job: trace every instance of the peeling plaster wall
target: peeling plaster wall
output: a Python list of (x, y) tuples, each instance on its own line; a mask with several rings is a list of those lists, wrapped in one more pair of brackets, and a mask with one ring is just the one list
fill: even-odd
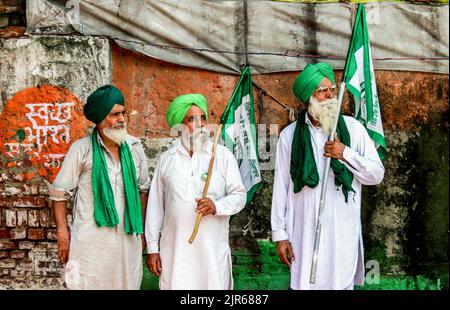
[(56, 253), (56, 227), (52, 211), (48, 203), (47, 190), (44, 180), (51, 182), (55, 176), (71, 143), (85, 135), (88, 124), (82, 113), (83, 103), (88, 95), (97, 87), (111, 82), (111, 67), (110, 46), (107, 39), (75, 36), (33, 36), (0, 40), (0, 215), (0, 289), (61, 289), (63, 284), (61, 269)]
[(17, 92), (25, 88), (39, 85), (50, 84), (63, 87), (68, 89), (84, 103), (89, 94), (98, 87), (111, 81), (110, 47), (108, 40), (100, 38), (73, 36), (33, 36), (12, 39), (0, 40), (0, 97), (0, 112), (8, 99)]

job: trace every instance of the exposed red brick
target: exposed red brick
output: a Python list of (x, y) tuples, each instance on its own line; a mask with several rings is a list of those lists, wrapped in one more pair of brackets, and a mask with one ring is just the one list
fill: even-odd
[(12, 206), (14, 207), (37, 208), (44, 208), (46, 205), (46, 201), (45, 197), (39, 196), (25, 196), (23, 197), (16, 197), (12, 198)]
[(45, 239), (45, 233), (43, 228), (29, 228), (28, 231), (28, 239), (33, 240), (41, 240)]
[(38, 242), (34, 248), (37, 250), (56, 250), (57, 248), (57, 244), (54, 242)]
[[(10, 277), (13, 278), (17, 278), (19, 277), (24, 278), (26, 276), (27, 272), (24, 270), (20, 269), (20, 267), (16, 266), (16, 268), (10, 270)], [(4, 270), (8, 270), (10, 269), (6, 269)]]
[[(10, 282), (11, 280), (7, 279), (10, 277), (10, 269), (0, 269), (0, 279), (5, 279), (4, 281), (6, 280), (7, 282), (6, 283)], [(5, 282), (1, 283), (0, 281), (0, 284), (3, 284), (3, 286)], [(5, 284), (8, 286), (10, 286), (10, 284)]]
[[(47, 185), (44, 184), (46, 183), (29, 184), (25, 183), (22, 182), (22, 187), (18, 188), (24, 196), (30, 196), (47, 195), (48, 193), (48, 189)], [(32, 165), (32, 161), (28, 161), (27, 165)], [(36, 157), (37, 159), (37, 156), (32, 157)]]
[(0, 209), (0, 227), (2, 227), (6, 226), (6, 213), (7, 209)]
[(15, 228), (10, 230), (10, 238), (11, 240), (15, 240), (26, 239), (27, 235), (27, 229), (24, 227), (18, 227), (20, 228)]
[(1, 197), (0, 198), (0, 208), (6, 208), (10, 207), (10, 198), (8, 197), (3, 196)]
[(9, 253), (11, 252), (7, 251), (0, 251), (0, 259), (4, 258), (8, 258), (9, 257)]
[(23, 36), (26, 30), (26, 28), (25, 27), (13, 26), (9, 26), (2, 29), (0, 29), (0, 38), (15, 38)]
[(25, 251), (11, 251), (10, 254), (10, 258), (13, 259), (23, 259), (25, 256), (26, 258), (27, 252)]
[(19, 241), (18, 244), (18, 248), (21, 250), (29, 250), (33, 248), (35, 244), (35, 242), (29, 241)]
[(50, 264), (50, 262), (46, 261), (39, 261), (37, 265), (38, 265), (38, 268), (49, 268)]
[(16, 264), (16, 261), (13, 259), (1, 259), (0, 262), (0, 269), (6, 268), (8, 269), (15, 268)]
[(10, 210), (6, 210), (6, 214), (5, 212), (6, 218), (6, 226), (9, 227), (15, 227), (17, 223), (16, 212), (17, 211)]
[(40, 226), (43, 227), (49, 227), (51, 224), (51, 218), (50, 209), (48, 208), (44, 208), (46, 209), (41, 210), (39, 214), (39, 218)]
[(0, 250), (13, 250), (15, 249), (15, 245), (14, 242), (6, 241), (0, 241)]
[(26, 226), (27, 224), (27, 220), (28, 214), (26, 210), (21, 210), (17, 211), (17, 226)]
[(37, 210), (29, 210), (28, 213), (28, 226), (31, 227), (39, 227), (39, 211)]
[(0, 239), (5, 239), (9, 238), (9, 230), (6, 228), (0, 228)]
[(47, 232), (47, 238), (48, 240), (52, 240), (56, 241), (57, 239), (57, 234), (56, 229), (48, 229)]

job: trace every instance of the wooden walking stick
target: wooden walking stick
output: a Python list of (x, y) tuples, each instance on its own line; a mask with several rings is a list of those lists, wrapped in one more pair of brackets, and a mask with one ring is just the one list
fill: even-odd
[[(202, 198), (206, 198), (210, 181), (215, 158), (216, 149), (219, 138), (221, 134), (221, 132), (222, 124), (220, 124), (218, 129), (215, 135), (214, 141), (211, 158), (210, 161), (206, 180), (202, 195)], [(189, 240), (189, 243), (192, 244), (198, 231), (199, 226), (202, 218), (202, 213), (198, 213), (193, 232)]]

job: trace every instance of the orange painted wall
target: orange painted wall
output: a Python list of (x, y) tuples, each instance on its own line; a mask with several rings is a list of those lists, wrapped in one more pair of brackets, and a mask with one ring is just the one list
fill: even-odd
[(6, 173), (11, 174), (10, 178), (17, 181), (28, 181), (35, 177), (34, 170), (40, 176), (50, 182), (54, 180), (60, 168), (63, 157), (67, 152), (71, 143), (85, 135), (88, 123), (83, 114), (81, 101), (67, 89), (51, 85), (43, 85), (24, 89), (16, 93), (6, 104), (0, 116), (0, 154), (2, 158), (0, 165), (9, 168)]
[[(233, 91), (239, 77), (234, 75), (225, 74), (173, 64), (162, 61), (124, 49), (112, 43), (113, 83), (119, 87), (124, 93), (129, 109), (137, 110), (138, 114), (129, 123), (132, 133), (139, 136), (158, 137), (168, 136), (169, 128), (165, 121), (165, 112), (169, 104), (176, 96), (186, 93), (202, 93), (207, 98), (210, 110), (211, 122), (217, 123)], [(376, 71), (377, 82), (383, 122), (384, 130), (413, 130), (420, 126), (428, 124), (434, 119), (439, 119), (444, 111), (448, 110), (448, 90), (449, 76), (440, 74), (411, 72)], [(299, 108), (299, 103), (292, 93), (291, 87), (298, 72), (276, 73), (252, 76), (253, 80), (259, 84), (270, 93), (290, 107)], [(264, 112), (262, 116), (258, 105), (259, 97), (259, 92), (255, 86), (254, 91), (256, 119), (258, 123), (273, 124), (279, 124), (282, 129), (288, 122), (288, 112), (268, 96), (264, 96)], [(343, 108), (345, 113), (350, 114), (353, 110), (353, 103), (347, 91)], [(343, 72), (339, 70), (336, 74), (336, 81), (340, 81)]]

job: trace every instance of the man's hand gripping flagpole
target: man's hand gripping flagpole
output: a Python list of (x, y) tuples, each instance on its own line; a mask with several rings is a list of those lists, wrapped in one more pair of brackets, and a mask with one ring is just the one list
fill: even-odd
[[(326, 164), (322, 180), (321, 192), (320, 199), (316, 229), (314, 245), (314, 249), (311, 268), (310, 279), (310, 283), (314, 285), (316, 278), (316, 273), (320, 240), (322, 223), (323, 211), (325, 203), (328, 179), (331, 160), (331, 157), (327, 157)], [(338, 107), (337, 112), (338, 114), (335, 120), (334, 125), (328, 139), (329, 141), (333, 141), (335, 136), (339, 115), (341, 108), (343, 97), (345, 90), (345, 76), (341, 83), (338, 98)]]
[[(213, 147), (210, 161), (206, 180), (202, 195), (202, 198), (206, 198), (210, 181), (215, 158), (217, 144), (220, 136), (221, 134), (222, 124), (220, 124), (215, 135)], [(195, 224), (194, 229), (191, 236), (188, 243), (192, 244), (196, 236), (202, 217), (202, 213), (198, 213)]]

